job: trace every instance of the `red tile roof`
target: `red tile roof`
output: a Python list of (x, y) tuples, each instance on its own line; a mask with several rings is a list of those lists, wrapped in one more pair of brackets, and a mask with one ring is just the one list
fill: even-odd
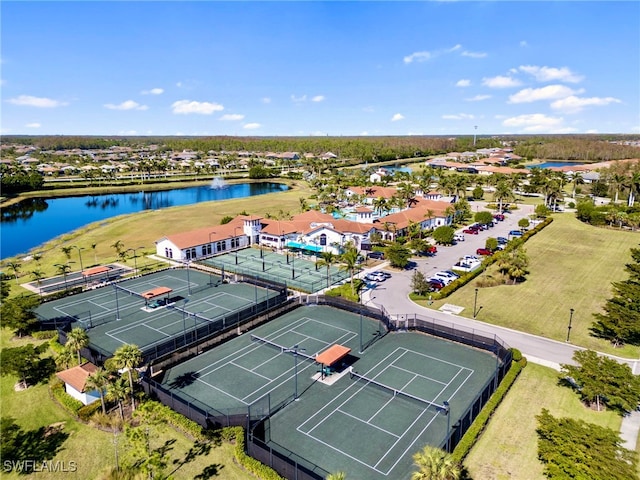
[(85, 392), (87, 378), (98, 370), (97, 366), (90, 362), (87, 362), (83, 364), (57, 373), (56, 376), (79, 392)]

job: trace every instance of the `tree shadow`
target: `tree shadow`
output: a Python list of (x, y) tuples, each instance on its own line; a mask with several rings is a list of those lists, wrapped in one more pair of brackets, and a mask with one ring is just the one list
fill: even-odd
[[(172, 475), (178, 471), (184, 465), (194, 461), (200, 456), (206, 456), (211, 452), (212, 444), (207, 441), (196, 441), (182, 459), (175, 459), (173, 463), (175, 467), (170, 475)], [(204, 468), (202, 472), (193, 478), (200, 480), (205, 480), (219, 475), (221, 469), (225, 466), (221, 464), (211, 464)]]
[(6, 468), (7, 463), (20, 474), (26, 474), (33, 473), (34, 469), (44, 461), (53, 459), (60, 451), (69, 434), (62, 431), (63, 426), (55, 425), (44, 427), (34, 430), (22, 430), (15, 422), (13, 418), (5, 417), (2, 421), (2, 450), (3, 464)]
[(171, 388), (182, 388), (190, 385), (196, 381), (199, 377), (201, 375), (197, 372), (190, 371), (192, 372), (187, 372), (177, 377), (169, 383)]

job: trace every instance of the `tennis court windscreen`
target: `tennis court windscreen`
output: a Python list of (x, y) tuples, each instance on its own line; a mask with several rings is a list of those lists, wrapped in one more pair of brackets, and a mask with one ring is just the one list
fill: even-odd
[(392, 395), (392, 396), (404, 399), (421, 405), (425, 409), (432, 407), (438, 410), (446, 410), (445, 406), (420, 398), (408, 393), (383, 384), (377, 381), (363, 376), (352, 370), (351, 369), (350, 376), (351, 378), (364, 383), (368, 387), (372, 387)]
[(310, 360), (315, 362), (315, 357), (305, 353), (299, 349), (295, 350), (295, 347), (286, 347), (275, 343), (270, 340), (257, 336), (252, 334), (251, 337), (252, 341), (253, 341), (267, 345), (277, 349), (282, 353), (289, 353), (293, 354), (296, 353), (302, 357)]

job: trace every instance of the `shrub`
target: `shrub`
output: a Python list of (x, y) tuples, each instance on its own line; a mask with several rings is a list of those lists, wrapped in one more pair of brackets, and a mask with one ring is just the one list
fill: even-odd
[(99, 400), (86, 405), (84, 405), (77, 410), (77, 414), (81, 420), (86, 422), (97, 412), (101, 409), (101, 403)]
[(55, 330), (46, 330), (44, 331), (39, 331), (33, 332), (31, 336), (35, 339), (42, 340), (58, 339), (58, 332)]
[(246, 469), (251, 473), (263, 480), (284, 480), (273, 469), (263, 464), (257, 460), (251, 457), (246, 454), (244, 429), (241, 427), (230, 427), (226, 430), (231, 430), (234, 435), (235, 433), (235, 449), (234, 453), (237, 461)]
[(67, 394), (64, 387), (64, 383), (58, 380), (52, 382), (50, 386), (50, 390), (53, 395), (60, 405), (72, 414), (72, 415), (77, 416), (79, 411), (84, 405), (79, 401)]
[(454, 461), (461, 463), (468, 454), (475, 443), (482, 433), (491, 417), (515, 381), (527, 362), (520, 352), (520, 361), (515, 361), (516, 351), (512, 349), (514, 357), (511, 367), (496, 390), (464, 435), (453, 451), (452, 456)]

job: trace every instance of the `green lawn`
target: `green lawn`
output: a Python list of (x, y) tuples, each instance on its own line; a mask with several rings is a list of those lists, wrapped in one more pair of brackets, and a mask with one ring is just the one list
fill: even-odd
[[(602, 311), (602, 306), (612, 293), (612, 282), (627, 279), (623, 266), (631, 260), (629, 249), (637, 246), (640, 240), (638, 233), (593, 227), (578, 221), (573, 214), (554, 215), (554, 222), (526, 242), (525, 249), (530, 259), (529, 272), (524, 283), (478, 289), (478, 306), (482, 306), (477, 318), (481, 321), (506, 327), (565, 342), (571, 307), (575, 310), (572, 321), (571, 343), (591, 349), (624, 357), (637, 358), (640, 353), (640, 348), (631, 346), (616, 349), (608, 342), (589, 336), (589, 328), (594, 321), (593, 314)], [(472, 316), (476, 283), (472, 282), (445, 299), (435, 302), (431, 308), (437, 308), (445, 302), (465, 307), (463, 315)], [(494, 267), (482, 275), (490, 274), (495, 271)]]
[[(29, 431), (54, 424), (63, 423), (63, 431), (69, 435), (53, 459), (67, 463), (72, 461), (77, 464), (77, 471), (74, 478), (89, 479), (99, 478), (104, 471), (115, 464), (114, 435), (77, 421), (52, 399), (47, 385), (40, 384), (19, 392), (14, 391), (15, 377), (0, 377), (0, 404), (2, 417), (13, 417), (21, 428)], [(225, 480), (239, 480), (247, 478), (247, 473), (236, 464), (233, 453), (233, 445), (224, 442), (221, 446), (212, 448), (208, 455), (197, 458), (194, 462), (184, 465), (174, 474), (174, 478), (183, 479), (193, 478), (209, 465), (219, 465), (219, 475), (214, 478)], [(152, 438), (151, 448), (156, 448), (168, 439), (176, 439), (171, 454), (171, 459), (181, 459), (193, 443), (182, 434), (164, 425)], [(8, 474), (3, 471), (1, 476), (8, 479), (33, 478), (47, 480), (52, 479), (69, 478), (69, 473), (55, 473), (41, 472), (28, 475)], [(11, 341), (11, 334), (5, 329), (0, 329), (0, 345), (4, 348), (22, 345), (30, 342), (36, 344), (41, 342), (26, 338)], [(129, 448), (123, 435), (118, 438), (118, 450), (120, 458), (125, 458)]]
[(618, 432), (620, 428), (621, 418), (613, 412), (596, 412), (583, 406), (574, 391), (557, 385), (558, 372), (549, 368), (529, 363), (494, 414), (486, 429), (464, 462), (474, 480), (528, 480), (543, 479), (543, 467), (537, 458), (536, 416), (546, 407), (554, 417), (571, 417), (606, 427)]

